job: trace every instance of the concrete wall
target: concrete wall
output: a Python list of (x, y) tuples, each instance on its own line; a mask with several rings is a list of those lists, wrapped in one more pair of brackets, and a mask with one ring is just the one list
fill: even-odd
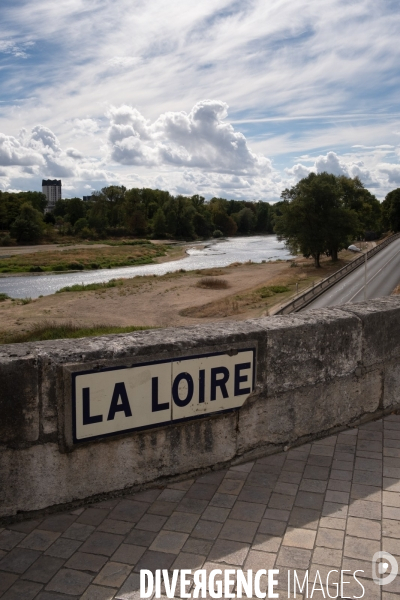
[[(285, 447), (325, 434), (333, 428), (355, 424), (359, 419), (375, 417), (400, 405), (400, 297), (387, 297), (369, 302), (278, 317), (270, 317), (240, 322), (232, 322), (68, 341), (46, 342), (1, 346), (0, 354), (0, 518), (22, 513), (146, 484), (162, 479), (274, 452)], [(70, 373), (98, 367), (130, 365), (134, 363), (236, 348), (242, 346), (257, 346), (257, 387), (239, 411), (217, 415), (71, 446), (69, 438), (71, 407)]]

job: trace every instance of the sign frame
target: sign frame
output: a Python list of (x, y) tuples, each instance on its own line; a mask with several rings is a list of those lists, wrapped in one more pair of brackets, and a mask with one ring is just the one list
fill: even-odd
[(107, 438), (126, 435), (134, 432), (138, 432), (205, 418), (227, 413), (235, 412), (239, 410), (240, 406), (198, 414), (187, 417), (173, 419), (171, 413), (171, 418), (166, 421), (105, 433), (83, 438), (77, 438), (77, 412), (76, 381), (77, 377), (84, 375), (116, 371), (163, 364), (179, 362), (190, 360), (228, 355), (233, 356), (245, 352), (252, 352), (253, 357), (250, 395), (255, 390), (257, 365), (256, 361), (257, 355), (257, 343), (248, 347), (247, 344), (216, 352), (205, 351), (200, 353), (190, 354), (181, 357), (177, 356), (170, 358), (154, 360), (129, 364), (76, 371), (70, 373), (71, 391), (72, 442), (74, 447), (89, 442), (93, 442)]

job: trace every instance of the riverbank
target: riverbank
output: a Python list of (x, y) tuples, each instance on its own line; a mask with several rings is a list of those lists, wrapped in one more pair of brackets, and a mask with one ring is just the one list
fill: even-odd
[[(315, 269), (310, 260), (299, 258), (294, 261), (280, 261), (265, 263), (236, 263), (227, 267), (183, 272), (179, 271), (159, 276), (144, 276), (121, 280), (120, 284), (113, 287), (101, 287), (97, 290), (76, 292), (63, 292), (28, 301), (20, 300), (15, 301), (7, 300), (0, 303), (0, 341), (5, 341), (8, 336), (26, 331), (40, 323), (49, 322), (57, 324), (72, 323), (81, 327), (92, 327), (97, 325), (126, 327), (131, 326), (169, 327), (227, 320), (241, 320), (272, 314), (277, 307), (296, 293), (297, 286), (300, 291), (341, 267), (354, 256), (348, 252), (343, 252), (339, 263), (334, 264), (328, 259), (322, 260), (322, 269)], [(221, 286), (203, 287), (205, 277), (224, 282)], [(275, 291), (285, 287), (285, 291)]]

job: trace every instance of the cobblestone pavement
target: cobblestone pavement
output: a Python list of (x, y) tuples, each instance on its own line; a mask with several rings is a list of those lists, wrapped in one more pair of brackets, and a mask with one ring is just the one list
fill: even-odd
[[(329, 569), (348, 569), (343, 595), (335, 596), (335, 587), (328, 588), (332, 597), (360, 597), (363, 591), (351, 574), (358, 569), (364, 572), (357, 574), (365, 590), (364, 599), (400, 600), (400, 574), (390, 585), (380, 586), (372, 581), (371, 559), (376, 551), (385, 550), (400, 559), (400, 416), (392, 416), (286, 452), (156, 489), (93, 504), (88, 507), (0, 528), (0, 596), (2, 600), (71, 600), (81, 598), (85, 600), (139, 599), (139, 569), (207, 569), (279, 569), (278, 584), (279, 598), (287, 598), (287, 572), (295, 569), (301, 582), (307, 569), (312, 583), (318, 569), (324, 586)], [(325, 586), (325, 597), (321, 590), (313, 593), (313, 599), (328, 597)]]

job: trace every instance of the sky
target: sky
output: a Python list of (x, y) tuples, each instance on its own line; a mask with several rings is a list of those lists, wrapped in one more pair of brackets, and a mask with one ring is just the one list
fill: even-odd
[(85, 196), (108, 185), (158, 188), (179, 194), (277, 202), (282, 191), (313, 171), (357, 176), (381, 201), (390, 190), (400, 187), (400, 3), (396, 0), (252, 0), (184, 0), (57, 0), (0, 0), (0, 190), (41, 190), (41, 178), (62, 179), (63, 197)]

